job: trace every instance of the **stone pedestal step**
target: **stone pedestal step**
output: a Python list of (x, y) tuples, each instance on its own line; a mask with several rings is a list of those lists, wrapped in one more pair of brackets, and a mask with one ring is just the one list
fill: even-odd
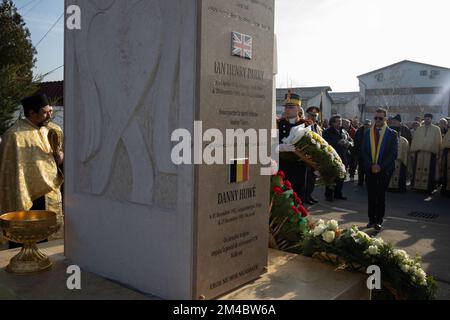
[(245, 286), (221, 298), (223, 300), (365, 300), (369, 298), (369, 292), (366, 285), (367, 278), (364, 275), (341, 270), (337, 270), (332, 266), (313, 259), (298, 255), (286, 253), (274, 250), (270, 250), (269, 255), (269, 268), (268, 273), (256, 281)]
[[(269, 256), (269, 272), (253, 283), (248, 284), (233, 292), (221, 298), (221, 300), (336, 300), (344, 299), (356, 300), (369, 298), (364, 275), (350, 273), (345, 271), (335, 271), (333, 267), (310, 258), (271, 250)], [(88, 272), (82, 272), (82, 290), (69, 291), (66, 284), (69, 276), (66, 272), (70, 262), (66, 260), (63, 254), (64, 246), (62, 240), (45, 244), (39, 246), (51, 259), (55, 263), (52, 271), (30, 276), (18, 276), (7, 273), (5, 269), (12, 257), (18, 253), (19, 249), (0, 252), (0, 300), (18, 299), (23, 300), (81, 300), (155, 300), (159, 298), (143, 294)]]

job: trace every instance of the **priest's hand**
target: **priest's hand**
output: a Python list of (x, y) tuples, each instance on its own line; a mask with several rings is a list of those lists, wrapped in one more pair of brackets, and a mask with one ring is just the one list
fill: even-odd
[(296, 151), (296, 147), (294, 145), (290, 144), (281, 144), (279, 147), (279, 151), (280, 153), (285, 152), (294, 152)]
[(58, 166), (61, 166), (64, 162), (64, 153), (60, 151), (59, 152), (55, 152), (55, 155), (54, 153), (55, 160)]

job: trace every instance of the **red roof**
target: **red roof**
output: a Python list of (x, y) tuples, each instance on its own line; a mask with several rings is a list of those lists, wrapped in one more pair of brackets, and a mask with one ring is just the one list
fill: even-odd
[(39, 84), (39, 89), (37, 93), (40, 94), (46, 94), (52, 105), (57, 106), (64, 106), (64, 81), (56, 81), (54, 82), (43, 82)]

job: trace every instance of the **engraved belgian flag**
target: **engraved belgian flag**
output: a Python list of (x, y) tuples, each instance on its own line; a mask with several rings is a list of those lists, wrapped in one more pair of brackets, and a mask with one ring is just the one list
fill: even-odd
[(230, 165), (229, 172), (229, 183), (231, 184), (236, 183), (240, 183), (245, 182), (249, 180), (249, 159), (234, 159), (236, 160), (232, 160)]

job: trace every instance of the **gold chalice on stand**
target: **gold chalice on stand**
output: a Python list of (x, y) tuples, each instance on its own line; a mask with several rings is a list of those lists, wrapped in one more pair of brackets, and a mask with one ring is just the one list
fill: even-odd
[(4, 236), (7, 240), (24, 245), (19, 254), (12, 258), (6, 270), (11, 273), (23, 275), (37, 273), (48, 270), (52, 267), (52, 263), (47, 255), (41, 252), (37, 247), (37, 243), (46, 240), (53, 234), (57, 232), (61, 225), (58, 223), (56, 213), (47, 211), (24, 211), (8, 213), (0, 216), (0, 225)]

